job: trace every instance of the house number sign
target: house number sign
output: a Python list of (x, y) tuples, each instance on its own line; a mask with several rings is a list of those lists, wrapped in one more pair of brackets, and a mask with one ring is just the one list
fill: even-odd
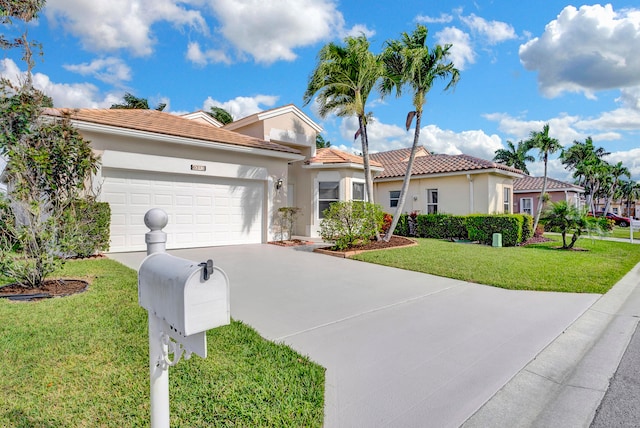
[(191, 170), (194, 171), (206, 171), (206, 165), (198, 165), (192, 164), (191, 166)]

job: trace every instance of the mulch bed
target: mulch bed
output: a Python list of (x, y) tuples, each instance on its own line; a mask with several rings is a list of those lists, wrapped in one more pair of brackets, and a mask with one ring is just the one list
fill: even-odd
[(310, 245), (314, 242), (297, 239), (293, 239), (291, 240), (275, 241), (271, 241), (267, 243), (274, 245), (288, 247), (295, 246), (299, 246)]
[(6, 298), (10, 300), (31, 301), (55, 297), (62, 297), (86, 291), (89, 285), (88, 281), (77, 279), (50, 279), (44, 281), (41, 287), (37, 288), (28, 288), (16, 283), (10, 284), (0, 287), (0, 298)]
[(335, 250), (330, 247), (320, 248), (313, 251), (326, 254), (333, 255), (340, 257), (345, 257), (367, 251), (378, 250), (401, 247), (416, 245), (415, 241), (409, 238), (393, 235), (389, 241), (390, 242), (372, 240), (362, 245), (355, 246), (342, 250)]

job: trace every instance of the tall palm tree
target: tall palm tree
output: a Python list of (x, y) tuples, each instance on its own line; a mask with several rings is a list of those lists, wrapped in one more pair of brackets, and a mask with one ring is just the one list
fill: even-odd
[(534, 162), (535, 158), (527, 152), (532, 149), (527, 143), (521, 140), (514, 146), (513, 142), (507, 140), (507, 149), (499, 149), (495, 151), (495, 155), (493, 159), (496, 162), (519, 169), (528, 175), (529, 172), (525, 162)]
[[(115, 103), (111, 105), (110, 109), (143, 109), (148, 110), (150, 109), (147, 98), (139, 98), (128, 92), (124, 94), (122, 103)], [(163, 111), (166, 106), (166, 103), (160, 103), (156, 106), (155, 110), (159, 111)]]
[[(629, 218), (631, 218), (630, 206), (632, 201), (638, 201), (640, 198), (640, 185), (637, 181), (627, 180), (623, 180), (620, 184), (616, 196), (623, 200), (626, 200), (626, 205), (627, 209), (626, 213)], [(637, 217), (637, 213), (634, 213), (636, 217)]]
[(549, 136), (549, 124), (545, 124), (542, 131), (532, 131), (529, 138), (525, 143), (539, 150), (540, 156), (540, 160), (542, 160), (544, 165), (543, 186), (538, 200), (538, 204), (533, 229), (535, 231), (539, 222), (542, 211), (542, 207), (544, 202), (544, 196), (546, 192), (548, 173), (548, 157), (562, 148), (558, 140)]
[(594, 198), (601, 193), (602, 187), (606, 187), (606, 181), (609, 176), (608, 174), (610, 165), (605, 161), (596, 157), (592, 157), (580, 162), (576, 166), (576, 172), (574, 173), (574, 177), (583, 177), (582, 181), (578, 183), (585, 187), (586, 197), (586, 204), (589, 210), (595, 212)]
[(326, 45), (318, 53), (318, 62), (309, 79), (307, 87), (303, 97), (304, 105), (308, 105), (316, 94), (320, 117), (325, 118), (328, 114), (333, 113), (340, 117), (356, 116), (358, 120), (358, 131), (355, 136), (360, 136), (362, 147), (366, 190), (369, 202), (374, 202), (373, 187), (370, 167), (368, 139), (367, 134), (367, 116), (365, 109), (368, 97), (383, 73), (383, 67), (379, 57), (371, 52), (369, 48), (369, 41), (362, 35), (357, 37), (345, 37), (343, 46), (332, 42)]
[(399, 97), (404, 86), (410, 87), (413, 93), (413, 105), (415, 110), (408, 113), (406, 123), (408, 131), (415, 116), (416, 122), (413, 143), (393, 221), (384, 238), (385, 241), (389, 241), (398, 222), (403, 209), (410, 182), (412, 168), (419, 141), (422, 114), (427, 95), (436, 80), (449, 80), (445, 88), (447, 90), (455, 86), (461, 77), (459, 71), (452, 62), (447, 61), (451, 45), (437, 45), (431, 50), (426, 44), (428, 29), (422, 25), (417, 25), (416, 29), (410, 34), (403, 32), (400, 40), (392, 40), (387, 42), (387, 46), (382, 55), (385, 72), (379, 88), (384, 97), (395, 89)]
[(616, 164), (610, 166), (609, 171), (611, 179), (611, 183), (608, 189), (607, 189), (605, 206), (604, 211), (606, 213), (609, 211), (612, 199), (614, 198), (618, 187), (620, 182), (620, 178), (624, 176), (625, 177), (630, 178), (630, 173), (629, 169), (624, 166), (621, 161)]
[(587, 137), (584, 142), (574, 140), (573, 144), (566, 149), (563, 149), (560, 156), (561, 163), (565, 166), (566, 169), (575, 171), (573, 175), (579, 185), (584, 186), (586, 177), (580, 172), (580, 164), (590, 160), (597, 159), (601, 160), (610, 153), (601, 147), (596, 148), (591, 137)]

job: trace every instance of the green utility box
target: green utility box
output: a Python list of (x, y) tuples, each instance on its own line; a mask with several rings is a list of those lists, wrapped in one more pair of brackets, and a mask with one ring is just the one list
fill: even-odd
[(502, 247), (502, 234), (500, 233), (494, 233), (493, 235), (493, 239), (492, 246), (495, 247)]

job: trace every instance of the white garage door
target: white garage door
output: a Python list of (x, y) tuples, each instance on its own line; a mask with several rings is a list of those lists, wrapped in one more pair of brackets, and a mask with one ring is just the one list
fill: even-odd
[(109, 202), (111, 209), (111, 238), (110, 251), (114, 252), (146, 250), (145, 233), (149, 231), (144, 222), (144, 215), (150, 208), (162, 208), (169, 214), (168, 224), (164, 230), (167, 234), (167, 248), (183, 248), (253, 243), (260, 243), (262, 238), (263, 183), (259, 181), (236, 180), (201, 176), (156, 173), (104, 168), (102, 172), (104, 180), (101, 193), (101, 200)]

